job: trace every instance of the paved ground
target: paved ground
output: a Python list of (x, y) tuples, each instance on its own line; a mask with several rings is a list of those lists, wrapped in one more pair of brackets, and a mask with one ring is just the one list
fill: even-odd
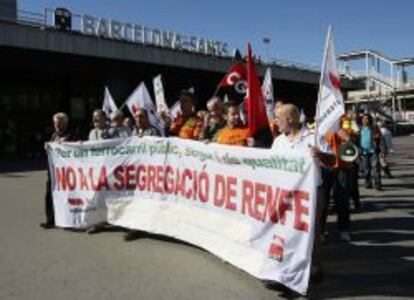
[[(119, 230), (95, 235), (58, 230), (43, 231), (38, 225), (43, 216), (43, 199), (45, 171), (21, 171), (22, 164), (2, 165), (0, 180), (0, 299), (228, 299), (264, 299), (303, 298), (287, 291), (268, 290), (258, 281), (203, 250), (175, 241), (159, 237), (144, 235), (130, 243), (123, 240), (124, 232)], [(384, 192), (361, 190), (364, 211), (353, 215), (353, 240), (351, 244), (338, 243), (335, 239), (335, 224), (330, 224), (332, 238), (323, 248), (327, 276), (324, 283), (310, 289), (309, 298), (318, 299), (373, 299), (414, 298), (414, 151), (414, 136), (396, 139), (397, 156), (392, 163), (396, 179), (384, 180)]]

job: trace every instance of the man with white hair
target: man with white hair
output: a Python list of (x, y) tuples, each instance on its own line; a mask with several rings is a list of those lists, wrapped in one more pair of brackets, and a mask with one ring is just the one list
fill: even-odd
[(111, 128), (107, 123), (107, 119), (106, 115), (104, 111), (100, 109), (93, 110), (92, 119), (94, 127), (90, 132), (88, 138), (89, 141), (95, 141), (113, 138), (114, 132)]
[[(54, 132), (51, 137), (50, 141), (45, 143), (45, 150), (49, 149), (49, 142), (55, 142), (60, 143), (64, 142), (73, 141), (74, 137), (72, 133), (68, 130), (68, 125), (69, 119), (66, 113), (60, 112), (53, 115), (52, 121), (53, 119)], [(45, 203), (45, 207), (46, 221), (40, 224), (41, 227), (45, 229), (50, 229), (55, 227), (54, 211), (52, 195), (51, 188), (51, 178), (49, 169), (48, 168), (46, 188)]]
[(133, 136), (143, 137), (146, 136), (161, 136), (160, 132), (155, 127), (150, 124), (149, 119), (148, 112), (144, 108), (140, 108), (135, 112), (134, 116), (135, 122), (135, 127), (132, 133)]

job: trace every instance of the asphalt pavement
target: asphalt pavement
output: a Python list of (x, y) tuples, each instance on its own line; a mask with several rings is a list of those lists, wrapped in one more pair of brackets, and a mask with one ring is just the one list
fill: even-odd
[[(45, 230), (38, 225), (43, 219), (43, 201), (46, 173), (40, 163), (0, 163), (0, 299), (173, 299), (303, 299), (303, 297), (285, 289), (268, 289), (259, 281), (202, 249), (164, 237), (141, 233), (133, 241), (124, 241), (125, 231), (119, 228), (93, 235), (57, 229)], [(384, 179), (383, 192), (361, 188), (363, 209), (352, 213), (352, 242), (340, 243), (336, 236), (335, 217), (331, 214), (328, 228), (330, 233), (329, 238), (322, 250), (326, 276), (323, 283), (310, 288), (308, 298), (317, 299), (414, 299), (414, 149), (414, 137), (395, 138), (396, 153), (391, 160), (394, 179)]]

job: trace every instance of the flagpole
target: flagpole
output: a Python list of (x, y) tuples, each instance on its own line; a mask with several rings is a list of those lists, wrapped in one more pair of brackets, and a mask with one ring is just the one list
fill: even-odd
[(119, 106), (118, 113), (120, 110), (121, 112), (123, 108), (124, 108), (128, 101), (132, 94), (133, 95), (135, 92), (140, 86), (142, 82), (141, 81), (133, 91), (127, 98), (120, 107)]
[(319, 105), (321, 98), (321, 93), (323, 77), (323, 74), (325, 70), (326, 61), (328, 46), (329, 41), (331, 37), (332, 27), (330, 24), (328, 27), (328, 32), (326, 40), (325, 46), (322, 63), (320, 77), (319, 84), (318, 97), (316, 109), (315, 128), (315, 132), (314, 136), (315, 140), (314, 139), (315, 146), (318, 146), (318, 120), (317, 120), (319, 116)]
[(218, 85), (213, 95), (213, 97), (217, 97), (217, 94), (220, 88), (220, 85)]
[(122, 111), (122, 110), (125, 106), (128, 99), (125, 101), (124, 102), (120, 107), (118, 110), (118, 112)]

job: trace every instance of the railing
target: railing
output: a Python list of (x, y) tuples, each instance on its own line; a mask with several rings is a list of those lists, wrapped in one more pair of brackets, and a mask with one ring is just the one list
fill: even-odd
[(270, 58), (267, 63), (267, 64), (271, 65), (275, 65), (280, 66), (292, 68), (309, 71), (314, 72), (318, 72), (318, 74), (321, 70), (320, 66), (311, 65), (307, 64), (299, 63), (286, 60), (271, 58)]
[(414, 79), (408, 79), (405, 83), (401, 80), (393, 82), (390, 77), (384, 75), (375, 71), (371, 70), (368, 74), (368, 77), (364, 70), (347, 70), (341, 69), (340, 72), (347, 77), (352, 80), (365, 79), (372, 79), (376, 81), (381, 83), (391, 89), (395, 88), (396, 89), (401, 89), (401, 90), (414, 88)]
[(46, 25), (46, 18), (45, 14), (37, 13), (32, 12), (23, 10), (18, 10), (17, 13), (17, 22), (22, 24), (34, 26), (39, 27), (45, 27)]

